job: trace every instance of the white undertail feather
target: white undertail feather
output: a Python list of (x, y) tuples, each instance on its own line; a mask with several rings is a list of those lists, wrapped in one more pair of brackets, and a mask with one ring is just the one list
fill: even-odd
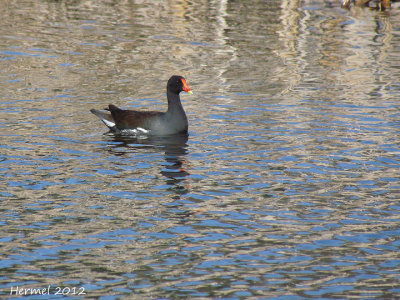
[(102, 119), (102, 120), (106, 126), (109, 126), (107, 127), (111, 128), (115, 126), (115, 123), (104, 119)]

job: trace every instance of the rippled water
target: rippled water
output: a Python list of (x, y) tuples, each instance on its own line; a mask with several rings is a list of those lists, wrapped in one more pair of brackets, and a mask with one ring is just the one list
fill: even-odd
[[(391, 9), (383, 12), (361, 7), (340, 8), (340, 1), (267, 1), (156, 2), (136, 1), (25, 1), (1, 1), (0, 36), (0, 164), (1, 254), (0, 298), (12, 298), (34, 291), (35, 295), (23, 299), (71, 297), (108, 299), (249, 298), (303, 299), (318, 298), (400, 298), (400, 111), (400, 6), (394, 1)], [(139, 139), (108, 134), (106, 128), (89, 110), (113, 103), (124, 108), (165, 109), (165, 82), (173, 74), (184, 75), (195, 95), (181, 95), (190, 123), (190, 136)]]

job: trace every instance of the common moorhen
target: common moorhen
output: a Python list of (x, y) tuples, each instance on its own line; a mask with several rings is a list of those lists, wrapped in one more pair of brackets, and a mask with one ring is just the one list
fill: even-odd
[(168, 80), (167, 87), (168, 108), (166, 112), (150, 111), (123, 110), (111, 104), (105, 109), (106, 111), (91, 109), (90, 111), (102, 120), (111, 131), (119, 133), (125, 131), (133, 130), (135, 132), (144, 133), (154, 135), (168, 135), (182, 133), (187, 133), (188, 129), (188, 121), (179, 96), (180, 92), (184, 91), (190, 94), (193, 94), (191, 90), (188, 86), (184, 77), (175, 75)]

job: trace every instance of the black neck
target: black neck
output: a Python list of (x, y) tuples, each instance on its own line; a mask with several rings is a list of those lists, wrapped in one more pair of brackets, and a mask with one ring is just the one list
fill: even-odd
[(176, 111), (180, 111), (184, 112), (183, 108), (181, 103), (179, 94), (167, 91), (168, 106), (168, 110), (169, 112)]

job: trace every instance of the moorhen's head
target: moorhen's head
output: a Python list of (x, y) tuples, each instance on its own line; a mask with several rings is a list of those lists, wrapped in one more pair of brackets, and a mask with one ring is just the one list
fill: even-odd
[(190, 94), (194, 94), (188, 86), (184, 77), (176, 75), (173, 75), (169, 80), (167, 84), (167, 90), (173, 93), (178, 94), (182, 91), (184, 91)]

